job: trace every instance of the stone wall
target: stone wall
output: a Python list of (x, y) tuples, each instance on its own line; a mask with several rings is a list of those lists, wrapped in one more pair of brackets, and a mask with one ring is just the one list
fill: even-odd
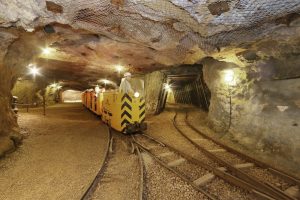
[(158, 101), (163, 84), (165, 77), (163, 73), (159, 71), (156, 71), (145, 75), (145, 94), (146, 106), (146, 110), (147, 114), (154, 114), (157, 108), (158, 102)]
[[(296, 58), (287, 59), (283, 60), (272, 58), (267, 60), (262, 59), (245, 67), (240, 67), (234, 63), (222, 62), (211, 59), (206, 59), (204, 67), (204, 78), (211, 92), (211, 104), (209, 110), (209, 122), (211, 127), (221, 135), (231, 135), (233, 139), (244, 145), (250, 149), (257, 150), (264, 153), (272, 153), (274, 157), (278, 156), (292, 162), (300, 164), (300, 136), (299, 132), (300, 116), (300, 79), (295, 77), (300, 76), (298, 65), (291, 66), (295, 61)], [(230, 85), (226, 80), (226, 70), (229, 69), (234, 72), (234, 82)], [(233, 110), (230, 115), (230, 108)]]
[(22, 104), (37, 104), (42, 101), (41, 100), (38, 94), (37, 94), (39, 90), (40, 90), (38, 85), (32, 80), (18, 80), (15, 85), (12, 91), (12, 95), (18, 97), (18, 102)]
[(16, 116), (11, 109), (11, 97), (12, 99), (11, 91), (13, 87), (21, 73), (23, 73), (29, 63), (32, 59), (34, 54), (36, 54), (33, 47), (36, 40), (28, 39), (32, 36), (26, 34), (22, 35), (15, 30), (5, 31), (0, 29), (1, 42), (0, 47), (1, 51), (0, 56), (0, 119), (0, 157), (4, 155), (8, 152), (12, 151), (21, 143), (22, 137), (19, 133), (19, 128), (17, 123)]

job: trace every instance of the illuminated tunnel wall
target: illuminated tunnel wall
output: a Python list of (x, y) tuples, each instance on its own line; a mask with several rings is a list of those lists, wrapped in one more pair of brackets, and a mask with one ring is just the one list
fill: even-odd
[(62, 101), (66, 103), (70, 103), (81, 102), (81, 91), (75, 90), (65, 90), (62, 94)]

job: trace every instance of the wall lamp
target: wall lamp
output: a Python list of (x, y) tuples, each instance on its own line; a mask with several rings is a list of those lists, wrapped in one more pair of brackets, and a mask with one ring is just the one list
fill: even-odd
[(169, 92), (171, 91), (171, 86), (169, 84), (165, 84), (164, 89)]
[(229, 70), (225, 70), (224, 73), (224, 79), (225, 83), (226, 83), (231, 86), (237, 85), (236, 84), (236, 83), (234, 75), (234, 71), (231, 69), (227, 69)]

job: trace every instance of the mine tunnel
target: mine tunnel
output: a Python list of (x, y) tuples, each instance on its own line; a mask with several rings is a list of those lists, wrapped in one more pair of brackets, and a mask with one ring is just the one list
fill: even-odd
[(187, 200), (232, 200), (241, 199), (293, 200), (300, 199), (300, 57), (300, 0), (248, 0), (180, 0), (72, 0), (0, 0), (0, 200), (57, 200), (95, 199), (104, 200)]

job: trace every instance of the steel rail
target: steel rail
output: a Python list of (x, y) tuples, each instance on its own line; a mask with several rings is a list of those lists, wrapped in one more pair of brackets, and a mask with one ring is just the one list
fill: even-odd
[(142, 144), (135, 140), (134, 143), (139, 146), (139, 148), (145, 152), (149, 155), (158, 163), (162, 166), (175, 174), (179, 177), (184, 181), (191, 185), (194, 189), (202, 193), (210, 199), (213, 200), (218, 200), (217, 198), (206, 192), (206, 191), (199, 187), (195, 184), (188, 178), (180, 172), (177, 170), (170, 167), (163, 161), (148, 150), (148, 148), (142, 145)]
[[(144, 176), (144, 165), (143, 160), (140, 149), (138, 146), (133, 147), (135, 148), (137, 153), (140, 167), (140, 179), (139, 196), (139, 200), (143, 200), (144, 198), (144, 181), (145, 177)], [(133, 135), (131, 135), (132, 139), (132, 143), (135, 143), (135, 139)]]
[(188, 120), (188, 112), (186, 112), (186, 115), (185, 120), (187, 125), (192, 129), (203, 137), (207, 139), (212, 141), (223, 148), (227, 150), (227, 151), (240, 156), (244, 159), (256, 164), (258, 166), (262, 168), (264, 168), (268, 170), (275, 175), (279, 176), (287, 182), (291, 184), (299, 185), (298, 186), (300, 189), (300, 180), (295, 177), (284, 172), (258, 160), (240, 152), (234, 149), (215, 139), (209, 136), (201, 131), (191, 124)]
[[(217, 168), (215, 168), (191, 156), (181, 151), (150, 136), (146, 134), (141, 135), (144, 136), (153, 141), (156, 142), (162, 146), (167, 148), (184, 158), (188, 161), (209, 171), (213, 172), (216, 176), (233, 185), (240, 188), (244, 189), (248, 191), (259, 198), (260, 199), (273, 200), (275, 199), (271, 197), (256, 190), (253, 186), (246, 182), (228, 173), (227, 172)], [(148, 148), (144, 146), (144, 149), (150, 150)]]
[(258, 191), (262, 193), (270, 196), (273, 198), (280, 200), (296, 200), (296, 199), (282, 192), (275, 189), (269, 185), (267, 185), (263, 183), (248, 175), (242, 171), (236, 168), (229, 163), (219, 158), (215, 155), (196, 143), (187, 136), (176, 124), (177, 112), (176, 113), (173, 119), (173, 124), (177, 131), (192, 144), (199, 150), (205, 154), (206, 156), (223, 166), (235, 176), (247, 182), (251, 185)]
[(108, 140), (105, 151), (105, 157), (102, 162), (100, 166), (100, 168), (97, 174), (92, 182), (81, 198), (81, 200), (86, 200), (91, 199), (92, 196), (96, 189), (99, 182), (102, 177), (104, 170), (105, 163), (107, 162), (109, 156), (109, 151), (111, 143), (111, 137), (112, 139), (110, 128), (107, 127), (108, 133)]

